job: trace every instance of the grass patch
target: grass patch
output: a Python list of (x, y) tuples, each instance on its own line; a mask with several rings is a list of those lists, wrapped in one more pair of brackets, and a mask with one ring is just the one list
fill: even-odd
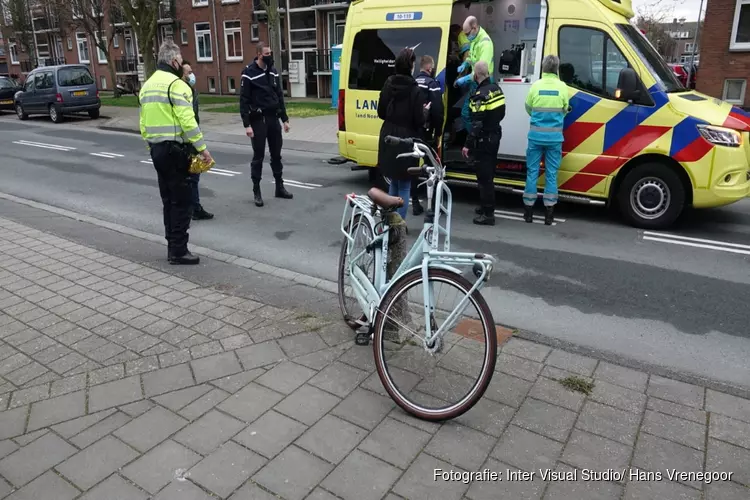
[(561, 385), (573, 391), (580, 392), (589, 395), (592, 391), (594, 387), (594, 383), (577, 376), (569, 376), (559, 381)]
[[(290, 118), (306, 118), (336, 114), (337, 110), (331, 107), (330, 103), (320, 102), (286, 102), (287, 113)], [(224, 113), (234, 113), (239, 114), (239, 104), (235, 104), (229, 106), (212, 108), (206, 111)]]

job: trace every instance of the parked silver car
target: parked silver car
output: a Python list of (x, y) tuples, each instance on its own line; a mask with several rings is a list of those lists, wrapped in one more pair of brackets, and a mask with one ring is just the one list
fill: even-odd
[(14, 98), (14, 103), (17, 116), (23, 120), (34, 114), (48, 114), (51, 120), (56, 123), (62, 122), (64, 116), (77, 113), (88, 113), (91, 118), (95, 119), (99, 117), (101, 102), (96, 84), (88, 68), (82, 65), (62, 65), (37, 68), (30, 72), (21, 91), (17, 92)]

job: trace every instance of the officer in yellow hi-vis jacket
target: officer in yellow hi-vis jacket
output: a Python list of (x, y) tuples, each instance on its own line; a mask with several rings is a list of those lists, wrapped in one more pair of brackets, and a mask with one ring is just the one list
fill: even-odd
[(168, 243), (168, 257), (170, 264), (199, 264), (199, 258), (188, 251), (188, 231), (192, 214), (192, 198), (189, 177), (190, 157), (196, 150), (205, 161), (210, 162), (211, 158), (203, 139), (203, 135), (196, 121), (192, 103), (192, 91), (183, 79), (182, 58), (179, 47), (173, 41), (166, 41), (161, 46), (158, 53), (157, 70), (144, 84), (139, 94), (140, 106), (140, 133), (148, 144), (154, 167), (157, 173), (160, 193), (162, 199), (165, 236)]
[(545, 217), (545, 225), (551, 225), (554, 219), (553, 212), (558, 199), (557, 173), (562, 159), (563, 132), (565, 115), (569, 112), (569, 93), (567, 85), (559, 79), (559, 57), (551, 54), (544, 57), (542, 64), (542, 78), (536, 81), (531, 87), (526, 100), (526, 110), (530, 117), (530, 129), (528, 134), (527, 155), (527, 178), (523, 197), (525, 206), (524, 218), (527, 223), (533, 222), (533, 207), (537, 200), (537, 184), (542, 156), (545, 158), (545, 186), (543, 199), (546, 212)]
[(491, 81), (488, 63), (479, 60), (474, 67), (474, 75), (477, 85), (475, 92), (469, 96), (470, 106), (471, 128), (462, 152), (465, 157), (473, 156), (476, 166), (476, 173), (480, 199), (480, 205), (475, 211), (477, 215), (473, 222), (479, 225), (495, 225), (495, 219), (494, 213), (495, 205), (494, 173), (497, 162), (497, 155), (502, 134), (502, 128), (500, 124), (505, 115), (505, 97), (499, 86)]

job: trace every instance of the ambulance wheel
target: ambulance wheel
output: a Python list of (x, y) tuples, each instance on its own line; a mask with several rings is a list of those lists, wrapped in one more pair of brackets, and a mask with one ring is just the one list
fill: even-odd
[(685, 203), (685, 188), (678, 174), (665, 165), (657, 163), (647, 163), (636, 167), (628, 173), (620, 186), (618, 194), (618, 202), (621, 212), (633, 226), (644, 229), (663, 229), (671, 226), (682, 213)]

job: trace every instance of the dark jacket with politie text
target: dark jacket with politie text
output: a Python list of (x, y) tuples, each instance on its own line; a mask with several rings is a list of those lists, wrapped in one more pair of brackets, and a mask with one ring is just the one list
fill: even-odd
[(263, 69), (258, 66), (257, 61), (254, 61), (243, 70), (241, 77), (240, 100), (240, 112), (245, 128), (249, 127), (253, 116), (275, 114), (284, 122), (288, 121), (281, 84), (281, 80), (277, 71), (272, 65)]

